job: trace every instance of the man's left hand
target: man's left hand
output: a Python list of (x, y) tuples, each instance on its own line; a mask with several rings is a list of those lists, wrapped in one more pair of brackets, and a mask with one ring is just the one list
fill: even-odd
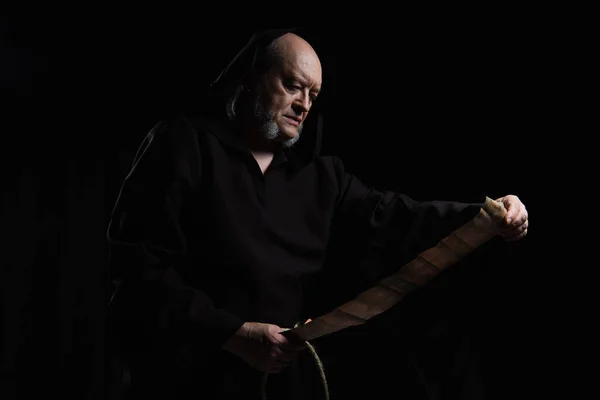
[(503, 221), (503, 225), (499, 233), (499, 235), (508, 241), (514, 241), (522, 239), (527, 235), (529, 223), (528, 220), (528, 213), (525, 206), (517, 196), (513, 195), (506, 195), (495, 200), (501, 202), (507, 211)]

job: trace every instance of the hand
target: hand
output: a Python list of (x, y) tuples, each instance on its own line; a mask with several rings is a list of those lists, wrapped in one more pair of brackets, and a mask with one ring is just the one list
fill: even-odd
[(503, 221), (503, 226), (498, 234), (508, 241), (514, 241), (522, 239), (527, 235), (529, 223), (528, 220), (528, 213), (525, 206), (517, 196), (513, 195), (506, 195), (508, 196), (501, 197), (495, 200), (502, 203), (507, 211)]
[(290, 362), (294, 360), (300, 352), (306, 348), (306, 343), (300, 340), (285, 336), (281, 334), (284, 329), (276, 325), (256, 322), (247, 322), (225, 343), (224, 348), (240, 357), (251, 366), (264, 372), (271, 373), (278, 373), (288, 366)]

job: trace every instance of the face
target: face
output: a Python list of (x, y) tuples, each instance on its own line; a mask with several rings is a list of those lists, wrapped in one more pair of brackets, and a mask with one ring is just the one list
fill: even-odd
[(259, 94), (255, 102), (255, 116), (259, 118), (262, 133), (264, 137), (279, 142), (288, 147), (293, 145), (299, 138), (302, 130), (303, 124), (314, 101), (318, 95), (321, 87), (321, 66), (318, 58), (312, 50), (287, 52), (282, 62), (272, 68), (260, 85)]

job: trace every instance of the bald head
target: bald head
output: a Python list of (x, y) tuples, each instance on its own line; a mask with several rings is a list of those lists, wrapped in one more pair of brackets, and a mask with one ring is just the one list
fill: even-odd
[(272, 59), (275, 63), (275, 67), (286, 68), (294, 66), (299, 67), (305, 70), (304, 72), (311, 75), (316, 80), (318, 80), (319, 86), (321, 82), (322, 68), (318, 55), (312, 46), (303, 38), (294, 33), (289, 32), (274, 40), (271, 48), (274, 58)]
[(252, 111), (246, 115), (251, 118), (245, 120), (245, 129), (272, 143), (278, 143), (287, 147), (292, 146), (299, 139), (306, 117), (321, 89), (322, 75), (321, 63), (315, 50), (306, 40), (294, 33), (286, 33), (276, 39), (257, 57), (253, 77), (248, 83), (250, 88), (248, 92)]

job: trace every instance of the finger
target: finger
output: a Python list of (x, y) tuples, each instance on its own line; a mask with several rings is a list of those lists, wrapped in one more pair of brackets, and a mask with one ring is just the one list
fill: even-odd
[(528, 228), (529, 223), (528, 220), (526, 220), (522, 222), (519, 220), (519, 222), (515, 222), (510, 226), (505, 228), (504, 231), (507, 234), (515, 234), (519, 233)]
[(280, 348), (274, 348), (270, 353), (268, 358), (272, 361), (278, 361), (289, 362), (295, 359), (299, 355), (300, 351), (294, 350), (288, 350), (284, 348), (278, 347)]
[(524, 223), (519, 226), (516, 230), (521, 232), (527, 230), (529, 227), (529, 223), (530, 222), (526, 221)]
[(282, 346), (287, 351), (295, 352), (299, 352), (307, 348), (306, 343), (304, 340), (295, 339), (297, 340), (290, 340)]
[(528, 216), (526, 212), (521, 212), (513, 216), (506, 216), (503, 221), (503, 225), (504, 227), (509, 229), (510, 230), (519, 228), (528, 223)]
[(272, 343), (273, 346), (285, 352), (295, 351), (299, 351), (303, 349), (302, 344), (298, 339), (294, 340), (293, 336), (289, 336), (282, 334), (278, 334), (274, 339)]
[(506, 214), (504, 218), (504, 222), (508, 225), (518, 221), (522, 222), (522, 221), (527, 219), (527, 212), (523, 203), (515, 196), (507, 196), (500, 199), (504, 205), (506, 209)]
[(529, 223), (528, 219), (527, 221), (526, 219), (524, 222), (520, 224), (513, 230), (516, 234), (516, 232), (521, 232), (527, 229), (528, 229)]
[(292, 334), (288, 334), (283, 336), (282, 334), (279, 342), (281, 347), (285, 351), (300, 351), (304, 350), (307, 346), (305, 341), (297, 337)]
[(520, 211), (513, 206), (507, 206), (507, 211), (503, 219), (503, 222), (505, 226), (510, 226), (516, 219)]
[(293, 361), (298, 358), (300, 352), (299, 350), (295, 350), (277, 349), (279, 350), (269, 357), (272, 361), (279, 361), (288, 363)]
[(503, 220), (503, 221), (506, 226), (510, 226), (521, 218), (518, 218), (519, 214), (519, 210), (514, 207), (509, 207), (505, 216)]
[(502, 231), (501, 235), (506, 238), (510, 238), (515, 237), (522, 233), (524, 230), (528, 229), (528, 223), (526, 220), (526, 222), (517, 226), (512, 227), (512, 226), (507, 228)]
[(519, 225), (523, 223), (528, 220), (528, 214), (525, 208), (523, 207), (521, 207), (516, 214), (511, 218), (513, 219), (513, 223), (519, 224)]
[(528, 229), (524, 229), (524, 230), (514, 233), (512, 233), (504, 235), (504, 239), (508, 241), (514, 241), (522, 239), (528, 234)]

